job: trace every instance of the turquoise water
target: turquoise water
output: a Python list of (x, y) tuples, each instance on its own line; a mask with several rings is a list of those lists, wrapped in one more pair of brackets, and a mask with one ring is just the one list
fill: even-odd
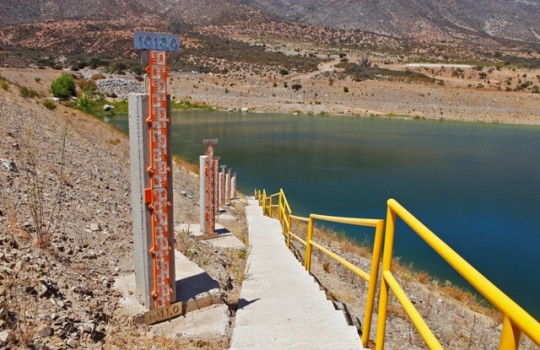
[[(538, 319), (540, 315), (540, 227), (540, 127), (533, 127), (426, 121), (346, 118), (190, 111), (174, 114), (172, 134), (174, 152), (195, 163), (204, 151), (203, 138), (219, 138), (216, 154), (222, 156), (222, 162), (238, 172), (240, 189), (245, 193), (252, 193), (254, 188), (265, 188), (272, 193), (284, 188), (292, 208), (297, 214), (304, 215), (310, 212), (344, 216), (384, 218), (386, 212), (385, 203), (388, 198), (395, 198), (495, 284)], [(402, 224), (397, 227), (395, 251), (404, 260), (445, 280), (464, 286), (463, 280)], [(336, 230), (347, 230), (348, 235), (359, 241), (369, 241), (372, 235), (370, 230), (338, 226)], [(127, 120), (118, 116), (112, 122), (127, 132)]]

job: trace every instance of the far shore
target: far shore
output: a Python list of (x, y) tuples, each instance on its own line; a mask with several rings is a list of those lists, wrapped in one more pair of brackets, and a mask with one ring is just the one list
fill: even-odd
[[(499, 86), (469, 87), (478, 81), (442, 75), (444, 84), (378, 80), (353, 81), (349, 79), (329, 80), (314, 73), (294, 74), (282, 77), (263, 77), (252, 75), (238, 77), (223, 75), (181, 72), (170, 72), (169, 92), (175, 101), (187, 100), (221, 110), (243, 110), (276, 113), (335, 116), (397, 118), (401, 119), (473, 122), (492, 124), (540, 125), (540, 93), (520, 91), (506, 91)], [(50, 96), (49, 87), (52, 80), (63, 72), (55, 70), (17, 69), (0, 68), (0, 74), (18, 85), (32, 88), (43, 96)], [(510, 73), (514, 75), (540, 76), (538, 71), (524, 70)], [(290, 86), (293, 82), (303, 86), (295, 92)], [(116, 77), (120, 79), (135, 79), (132, 75)]]

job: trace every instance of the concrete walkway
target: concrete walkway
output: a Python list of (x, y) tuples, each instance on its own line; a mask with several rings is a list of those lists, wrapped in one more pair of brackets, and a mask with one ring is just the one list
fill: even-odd
[(362, 349), (355, 327), (348, 326), (341, 311), (336, 311), (314, 280), (288, 250), (285, 245), (279, 221), (263, 216), (257, 200), (249, 200), (249, 205), (246, 209), (251, 250), (248, 260), (247, 278), (243, 283), (236, 320), (232, 335), (231, 349), (340, 349)]

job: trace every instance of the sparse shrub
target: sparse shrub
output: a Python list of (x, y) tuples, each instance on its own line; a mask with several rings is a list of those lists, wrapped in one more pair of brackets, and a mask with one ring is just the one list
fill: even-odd
[(125, 70), (128, 68), (126, 64), (122, 62), (116, 62), (111, 68), (110, 66), (110, 71), (111, 73), (115, 73), (120, 75), (124, 75), (125, 74)]
[(281, 69), (280, 69), (279, 73), (282, 75), (288, 75), (289, 73), (289, 71), (287, 69), (283, 68)]
[(291, 88), (296, 91), (299, 91), (302, 87), (303, 86), (299, 83), (296, 83), (292, 84)]
[(64, 73), (52, 82), (50, 89), (53, 95), (54, 96), (63, 99), (69, 98), (71, 96), (76, 96), (76, 91), (75, 82), (73, 78), (70, 74)]
[(365, 56), (360, 60), (359, 65), (364, 68), (370, 68), (372, 64), (370, 58), (366, 56)]
[(92, 81), (93, 80), (107, 79), (105, 75), (101, 73), (98, 73), (91, 76)]
[(35, 80), (38, 84), (39, 83), (41, 82), (41, 78), (40, 77), (36, 77)]
[(348, 93), (349, 92), (349, 88), (348, 87), (344, 87), (344, 89), (343, 87), (344, 93)]
[(24, 98), (35, 98), (40, 95), (38, 93), (38, 92), (30, 88), (24, 87), (20, 87), (19, 90), (20, 96)]
[(77, 108), (87, 113), (92, 114), (92, 110), (95, 106), (96, 105), (94, 101), (88, 96), (89, 95), (85, 93), (83, 94), (82, 94), (77, 103)]
[[(24, 169), (24, 183), (28, 197), (28, 205), (30, 209), (33, 226), (32, 234), (37, 246), (43, 249), (49, 248), (51, 243), (52, 237), (60, 223), (65, 184), (64, 174), (66, 142), (67, 132), (68, 130), (66, 126), (62, 135), (61, 144), (61, 156), (56, 163), (58, 164), (57, 177), (52, 185), (45, 180), (43, 173), (40, 168), (45, 165), (40, 163), (37, 155), (38, 147), (33, 140), (33, 135), (28, 135), (24, 141), (22, 149), (22, 157), (26, 166)], [(47, 198), (51, 196), (53, 200), (49, 206)]]
[(97, 67), (107, 65), (107, 62), (102, 61), (100, 58), (93, 58), (89, 61), (89, 65), (91, 69), (96, 69)]
[(328, 260), (324, 260), (326, 261), (323, 261), (322, 267), (324, 272), (329, 273), (330, 271), (330, 262)]
[(43, 102), (43, 104), (47, 109), (52, 110), (56, 109), (56, 105), (55, 102), (48, 99), (45, 99)]
[(8, 91), (9, 89), (9, 83), (8, 81), (1, 78), (0, 79), (0, 86), (3, 90)]
[[(135, 65), (131, 66), (129, 70), (134, 74), (139, 75), (141, 75), (145, 73), (145, 70), (143, 66), (139, 64), (133, 64)], [(173, 79), (171, 76), (170, 80), (172, 81)]]
[(81, 91), (88, 93), (93, 93), (97, 90), (97, 86), (95, 82), (96, 81), (83, 79), (77, 82)]

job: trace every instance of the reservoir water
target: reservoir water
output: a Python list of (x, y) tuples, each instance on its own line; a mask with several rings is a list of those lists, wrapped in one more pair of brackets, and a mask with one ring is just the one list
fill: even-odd
[[(254, 188), (265, 188), (269, 194), (284, 189), (294, 212), (301, 215), (312, 213), (355, 217), (384, 218), (386, 213), (385, 201), (391, 197), (397, 200), (488, 278), (535, 317), (540, 318), (540, 127), (428, 121), (350, 118), (192, 111), (174, 113), (172, 126), (173, 152), (195, 163), (204, 151), (203, 138), (219, 138), (216, 155), (222, 156), (222, 162), (238, 172), (239, 189), (250, 195)], [(404, 262), (412, 262), (416, 268), (430, 272), (442, 281), (448, 280), (463, 286), (468, 285), (417, 237), (402, 224), (396, 230), (395, 254)], [(333, 226), (360, 242), (371, 240), (372, 230)], [(127, 132), (127, 117), (114, 117), (111, 122)]]

